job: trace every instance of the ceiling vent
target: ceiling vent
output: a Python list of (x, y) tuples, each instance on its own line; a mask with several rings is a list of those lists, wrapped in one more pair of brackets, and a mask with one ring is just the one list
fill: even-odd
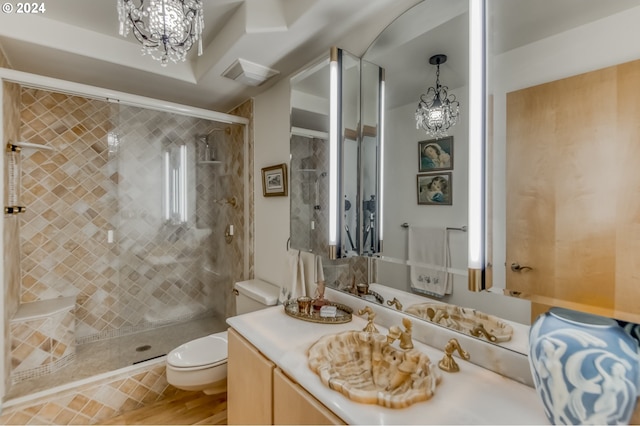
[(259, 86), (272, 77), (279, 74), (279, 71), (248, 61), (244, 59), (238, 58), (223, 72), (222, 76), (229, 78), (249, 86)]

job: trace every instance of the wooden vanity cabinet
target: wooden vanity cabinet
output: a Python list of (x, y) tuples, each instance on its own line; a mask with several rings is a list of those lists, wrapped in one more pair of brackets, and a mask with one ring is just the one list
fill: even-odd
[(231, 328), (228, 331), (227, 398), (227, 419), (229, 424), (259, 424), (264, 425), (273, 424), (273, 372), (275, 365), (265, 357), (250, 343)]
[(310, 394), (286, 375), (281, 369), (277, 368), (274, 371), (274, 397), (273, 406), (274, 424), (281, 425), (342, 425), (346, 424)]
[(230, 327), (228, 334), (227, 420), (229, 424), (251, 424), (340, 425), (346, 424), (310, 394), (278, 368), (249, 342)]

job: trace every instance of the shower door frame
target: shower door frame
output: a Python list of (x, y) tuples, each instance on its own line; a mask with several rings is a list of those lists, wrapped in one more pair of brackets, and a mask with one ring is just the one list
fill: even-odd
[[(245, 200), (249, 200), (249, 119), (205, 109), (151, 98), (73, 82), (4, 68), (0, 68), (0, 117), (4, 117), (4, 82), (15, 83), (22, 86), (74, 95), (153, 110), (172, 113), (230, 124), (238, 124), (243, 126), (243, 154), (244, 168), (243, 183)], [(9, 372), (5, 371), (5, 350), (3, 345), (0, 355), (0, 407), (6, 393), (5, 384), (5, 377)], [(0, 292), (0, 328), (4, 342), (5, 321), (4, 317), (5, 305), (5, 290)], [(249, 238), (245, 238), (244, 245), (244, 255), (243, 277), (247, 280), (249, 273)], [(244, 226), (249, 236), (250, 212), (249, 203), (244, 202)], [(0, 198), (4, 200), (4, 161), (0, 161)], [(0, 231), (4, 236), (4, 214), (0, 218)], [(0, 125), (0, 141), (4, 141), (4, 125)], [(0, 265), (0, 276), (4, 277), (4, 261)], [(4, 243), (0, 247), (0, 253), (4, 259)]]

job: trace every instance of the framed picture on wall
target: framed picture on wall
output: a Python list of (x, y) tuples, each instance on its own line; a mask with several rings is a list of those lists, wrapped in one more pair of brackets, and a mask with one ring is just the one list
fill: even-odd
[(453, 148), (453, 136), (448, 136), (448, 137), (423, 141), (418, 142), (419, 154), (419, 172), (429, 172), (445, 170), (452, 170), (454, 157)]
[(267, 197), (274, 196), (287, 196), (287, 167), (285, 163), (263, 168), (262, 169), (262, 176), (263, 196)]
[(452, 205), (452, 172), (443, 172), (445, 173), (419, 174), (417, 176), (417, 201), (418, 205)]

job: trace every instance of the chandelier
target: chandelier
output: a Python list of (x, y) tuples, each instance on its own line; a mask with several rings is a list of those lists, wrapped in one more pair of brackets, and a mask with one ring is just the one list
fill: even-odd
[(117, 4), (120, 28), (119, 34), (126, 37), (131, 29), (136, 38), (142, 45), (142, 54), (149, 54), (155, 59), (161, 61), (161, 66), (166, 66), (169, 60), (175, 63), (185, 60), (187, 53), (195, 42), (198, 41), (198, 55), (202, 55), (202, 40), (201, 35), (204, 25), (202, 0), (119, 0)]
[(416, 122), (416, 128), (425, 130), (427, 134), (435, 138), (439, 138), (447, 136), (448, 130), (456, 124), (459, 116), (459, 103), (456, 99), (455, 94), (448, 94), (448, 87), (441, 85), (439, 80), (440, 70), (440, 65), (446, 62), (448, 56), (441, 54), (432, 56), (429, 60), (429, 63), (437, 66), (435, 87), (429, 87), (426, 93), (420, 96), (420, 100), (415, 114)]

